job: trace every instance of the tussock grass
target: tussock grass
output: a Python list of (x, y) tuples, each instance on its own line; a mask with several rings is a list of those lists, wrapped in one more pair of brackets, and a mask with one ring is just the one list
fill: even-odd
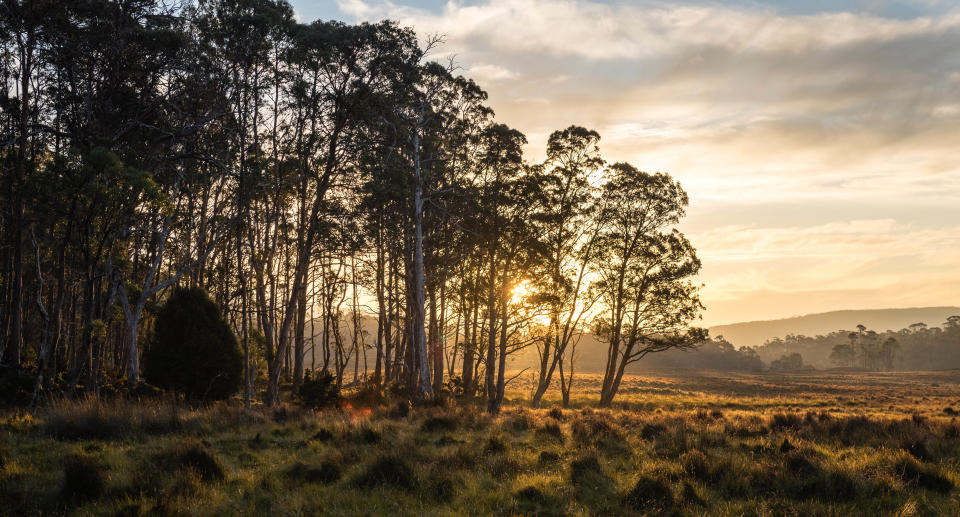
[(369, 465), (365, 468), (363, 472), (354, 479), (354, 484), (359, 487), (368, 489), (383, 486), (409, 490), (416, 489), (418, 482), (414, 470), (405, 460), (395, 455), (383, 455), (378, 457)]
[[(193, 409), (162, 398), (130, 403), (122, 399), (59, 401), (34, 413), (0, 414), (0, 498), (3, 515), (71, 514), (90, 515), (307, 515), (328, 513), (390, 515), (960, 515), (960, 423), (942, 409), (960, 404), (952, 383), (941, 378), (942, 396), (929, 396), (929, 383), (914, 383), (910, 375), (882, 377), (897, 388), (888, 391), (872, 376), (854, 375), (847, 386), (817, 398), (821, 384), (776, 384), (776, 400), (749, 383), (770, 387), (768, 378), (737, 376), (724, 384), (715, 376), (705, 381), (714, 392), (692, 390), (688, 380), (631, 381), (647, 399), (632, 395), (614, 409), (593, 409), (589, 396), (574, 393), (574, 409), (537, 409), (509, 405), (495, 418), (468, 401), (410, 407), (398, 418), (393, 401), (372, 410), (356, 406), (316, 411), (287, 406), (280, 410), (247, 409), (227, 403)], [(878, 395), (855, 383), (868, 383)]]
[(168, 400), (150, 400), (142, 401), (122, 399), (104, 400), (88, 397), (78, 401), (63, 399), (52, 403), (42, 416), (42, 428), (45, 433), (58, 439), (71, 440), (97, 439), (101, 440), (142, 435), (164, 434), (176, 432), (185, 428), (181, 409), (175, 402)]
[(656, 514), (665, 512), (673, 506), (674, 500), (673, 493), (671, 488), (664, 480), (648, 477), (640, 477), (625, 496), (626, 505), (633, 510)]
[(63, 480), (60, 490), (60, 500), (66, 504), (76, 503), (98, 498), (105, 492), (106, 485), (105, 469), (101, 462), (92, 456), (80, 454), (72, 454), (65, 458), (63, 464)]
[(211, 451), (209, 443), (188, 436), (168, 450), (163, 452), (156, 456), (156, 462), (169, 472), (184, 471), (190, 471), (203, 481), (215, 481), (222, 480), (225, 476), (223, 468), (215, 453)]

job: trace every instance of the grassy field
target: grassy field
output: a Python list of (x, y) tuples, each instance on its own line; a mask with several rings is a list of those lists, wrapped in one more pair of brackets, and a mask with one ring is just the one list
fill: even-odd
[(273, 411), (222, 405), (192, 410), (167, 402), (107, 402), (59, 403), (32, 413), (7, 412), (0, 419), (0, 514), (16, 515), (620, 515), (960, 515), (960, 423), (954, 418), (960, 408), (960, 371), (928, 373), (866, 374), (731, 374), (710, 372), (654, 373), (628, 378), (614, 410), (595, 409), (599, 378), (583, 376), (571, 409), (561, 410), (549, 399), (543, 410), (527, 408), (530, 387), (524, 375), (515, 381), (505, 412), (493, 419), (472, 405), (414, 408), (396, 403), (370, 408), (354, 401), (342, 410), (317, 412), (288, 407)]

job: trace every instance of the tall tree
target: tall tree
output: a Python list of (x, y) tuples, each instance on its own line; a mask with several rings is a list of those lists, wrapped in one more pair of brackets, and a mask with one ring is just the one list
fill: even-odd
[(697, 287), (690, 279), (699, 272), (701, 264), (692, 245), (684, 235), (671, 226), (679, 222), (688, 203), (688, 196), (678, 183), (665, 173), (650, 174), (640, 171), (629, 164), (618, 163), (609, 166), (603, 190), (603, 210), (604, 227), (598, 238), (599, 256), (604, 258), (595, 262), (595, 269), (598, 279), (595, 286), (604, 304), (604, 311), (595, 320), (597, 335), (609, 345), (600, 398), (601, 406), (610, 406), (618, 390), (627, 366), (649, 354), (677, 348), (691, 348), (706, 338), (706, 330), (688, 326), (702, 310)]

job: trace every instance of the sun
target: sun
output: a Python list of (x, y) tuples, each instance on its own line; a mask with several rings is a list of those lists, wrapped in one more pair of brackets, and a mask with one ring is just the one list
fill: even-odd
[(529, 285), (530, 281), (528, 280), (522, 280), (511, 289), (511, 295), (510, 304), (518, 304), (523, 302), (525, 298), (531, 294), (531, 290)]

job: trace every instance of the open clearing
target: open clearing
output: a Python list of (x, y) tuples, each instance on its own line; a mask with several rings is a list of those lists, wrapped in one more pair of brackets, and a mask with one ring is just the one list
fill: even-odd
[(0, 512), (6, 515), (487, 515), (671, 515), (960, 515), (960, 426), (955, 417), (960, 407), (960, 372), (743, 374), (698, 371), (638, 375), (626, 380), (613, 410), (595, 409), (598, 377), (582, 376), (570, 408), (562, 411), (548, 398), (543, 410), (524, 407), (529, 388), (523, 375), (513, 383), (505, 412), (492, 418), (470, 403), (412, 409), (394, 401), (372, 407), (351, 399), (343, 410), (312, 412), (289, 406), (273, 412), (224, 404), (192, 410), (161, 401), (63, 403), (31, 413), (9, 413), (0, 418)]

